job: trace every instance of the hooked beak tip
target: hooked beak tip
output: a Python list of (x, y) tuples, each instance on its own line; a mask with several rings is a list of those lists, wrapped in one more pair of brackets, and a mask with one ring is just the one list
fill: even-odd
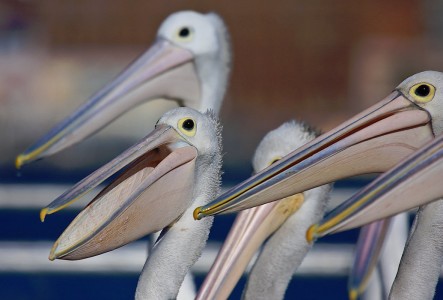
[(201, 220), (204, 216), (201, 211), (202, 211), (202, 207), (200, 207), (202, 206), (198, 207), (194, 210), (193, 215), (194, 220)]
[(56, 241), (50, 251), (49, 257), (48, 257), (50, 261), (54, 261), (57, 257), (56, 252), (56, 250), (58, 246), (58, 241)]
[(40, 212), (40, 218), (41, 222), (44, 222), (45, 220), (45, 218), (48, 213), (48, 208), (43, 208)]
[(16, 169), (20, 169), (24, 164), (26, 160), (25, 156), (22, 154), (21, 154), (17, 156), (15, 161), (15, 165)]
[(309, 227), (306, 233), (306, 239), (308, 242), (309, 243), (313, 243), (318, 237), (318, 224), (314, 224)]

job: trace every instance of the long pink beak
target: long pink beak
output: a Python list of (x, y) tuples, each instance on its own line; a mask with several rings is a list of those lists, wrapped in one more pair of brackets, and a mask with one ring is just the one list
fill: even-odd
[(385, 99), (339, 126), (335, 129), (322, 135), (311, 142), (289, 154), (279, 161), (223, 194), (207, 205), (197, 208), (194, 212), (194, 216), (199, 219), (211, 215), (238, 211), (281, 199), (339, 179), (361, 174), (383, 172), (391, 168), (403, 158), (409, 155), (426, 143), (434, 138), (430, 115), (405, 97), (399, 91), (394, 91)]
[(198, 293), (196, 299), (227, 299), (245, 270), (251, 259), (256, 252), (266, 239), (276, 231), (291, 215), (297, 211), (304, 202), (304, 198), (303, 194), (297, 194), (287, 198), (243, 211), (237, 216), (233, 225), (217, 257), (205, 279)]
[(105, 86), (74, 112), (33, 145), (27, 149), (16, 158), (16, 167), (19, 168), (23, 165), (56, 153), (89, 137), (116, 119), (125, 112), (145, 101), (161, 98), (169, 99), (192, 108), (199, 108), (198, 100), (200, 96), (200, 80), (197, 75), (193, 62), (194, 58), (193, 54), (187, 50), (178, 47), (163, 39), (159, 38), (151, 47), (111, 82)]
[(110, 251), (150, 233), (158, 231), (169, 225), (182, 215), (192, 202), (193, 189), (195, 182), (195, 161), (198, 154), (196, 148), (188, 143), (172, 127), (165, 125), (159, 125), (152, 133), (116, 158), (87, 177), (57, 199), (41, 212), (42, 219), (48, 214), (66, 207), (109, 177), (124, 168), (124, 172), (114, 181), (93, 199), (89, 205), (85, 207), (65, 230), (55, 243), (50, 254), (51, 261), (55, 258), (73, 260), (82, 259)]
[(443, 186), (440, 181), (443, 171), (443, 134), (436, 138), (408, 157), (401, 163), (379, 177), (359, 192), (328, 214), (321, 223), (311, 226), (308, 236), (312, 239), (324, 236), (331, 233), (342, 231), (361, 226), (377, 220), (382, 219), (413, 208), (436, 200), (443, 196)]

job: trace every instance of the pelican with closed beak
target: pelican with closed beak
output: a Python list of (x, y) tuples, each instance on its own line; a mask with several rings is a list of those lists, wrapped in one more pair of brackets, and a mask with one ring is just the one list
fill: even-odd
[[(268, 239), (260, 253), (258, 258), (249, 274), (247, 283), (243, 293), (243, 299), (283, 299), (287, 287), (293, 275), (312, 245), (305, 240), (305, 233), (312, 220), (320, 220), (324, 214), (329, 193), (330, 186), (326, 185), (303, 193), (291, 196), (276, 202), (270, 203), (243, 211), (238, 215), (231, 230), (199, 291), (196, 299), (227, 299), (258, 248)], [(253, 158), (253, 167), (256, 172), (275, 162), (288, 153), (313, 139), (316, 135), (314, 131), (304, 124), (293, 121), (285, 123), (265, 136), (257, 148)]]
[(439, 137), (424, 146), (388, 172), (386, 172), (334, 210), (321, 222), (311, 227), (312, 236), (321, 237), (328, 234), (353, 228), (420, 206), (401, 260), (398, 272), (390, 293), (390, 299), (433, 299), (443, 260), (443, 236), (441, 232), (443, 225), (443, 187), (440, 182), (443, 175), (443, 133)]
[(172, 14), (161, 24), (154, 42), (149, 49), (125, 69), (122, 73), (96, 93), (73, 113), (16, 158), (16, 167), (19, 168), (23, 165), (56, 153), (89, 137), (132, 108), (146, 101), (162, 98), (176, 102), (181, 106), (191, 107), (203, 112), (210, 108), (218, 115), (226, 89), (230, 68), (231, 57), (229, 36), (222, 19), (214, 13), (202, 14), (191, 11), (183, 11)]
[(42, 211), (42, 217), (49, 211), (56, 211), (83, 195), (115, 173), (123, 170), (119, 177), (98, 194), (79, 214), (65, 230), (55, 243), (50, 253), (50, 259), (78, 260), (101, 254), (122, 246), (143, 236), (163, 229), (163, 233), (146, 262), (139, 280), (136, 293), (136, 299), (175, 299), (187, 272), (200, 255), (207, 239), (212, 222), (211, 218), (202, 223), (193, 221), (192, 213), (194, 204), (203, 205), (218, 194), (221, 180), (221, 128), (213, 113), (209, 112), (202, 114), (190, 108), (178, 108), (166, 113), (158, 122), (154, 131), (135, 145), (81, 181), (58, 198)]
[[(207, 205), (196, 208), (194, 213), (198, 219), (211, 215), (238, 211), (287, 197), (294, 194), (340, 179), (356, 175), (371, 173), (378, 173), (387, 171), (403, 158), (409, 155), (443, 131), (442, 115), (443, 107), (443, 94), (441, 90), (443, 86), (443, 74), (435, 71), (426, 71), (412, 76), (401, 83), (388, 97), (339, 126), (289, 154), (279, 161), (223, 194)], [(315, 231), (310, 231), (307, 238), (312, 241)]]
[(332, 130), (322, 135), (291, 153), (272, 165), (229, 190), (205, 206), (196, 208), (194, 214), (199, 219), (212, 215), (238, 211), (281, 199), (339, 179), (361, 174), (385, 172), (406, 157), (434, 138), (435, 134), (443, 131), (443, 87), (443, 73), (432, 71), (426, 71), (410, 77), (404, 81), (386, 98)]

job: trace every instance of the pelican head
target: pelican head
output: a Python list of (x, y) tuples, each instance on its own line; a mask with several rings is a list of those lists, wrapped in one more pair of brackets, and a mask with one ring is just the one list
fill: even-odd
[[(193, 201), (196, 194), (205, 192), (204, 188), (219, 187), (219, 170), (221, 165), (220, 152), (220, 133), (218, 124), (212, 112), (202, 114), (190, 108), (178, 108), (166, 113), (158, 122), (154, 131), (135, 145), (87, 177), (42, 210), (41, 217), (54, 212), (68, 205), (117, 172), (124, 168), (123, 172), (85, 207), (66, 229), (54, 244), (50, 254), (51, 261), (55, 258), (73, 260), (82, 259), (103, 253), (124, 245), (147, 234), (158, 231), (172, 224), (180, 218)], [(203, 187), (202, 181), (210, 183)]]
[(404, 80), (397, 88), (400, 93), (406, 96), (410, 100), (430, 114), (433, 132), (436, 137), (442, 133), (443, 133), (443, 73), (435, 71), (427, 71), (418, 73)]
[(443, 74), (439, 72), (428, 71), (414, 75), (403, 82), (386, 98), (332, 130), (315, 139), (311, 142), (289, 154), (279, 161), (228, 191), (207, 205), (197, 208), (194, 214), (199, 218), (220, 213), (234, 212), (280, 199), (339, 179), (362, 174), (384, 172), (429, 141), (442, 130), (442, 126), (439, 114), (441, 114), (443, 82)]
[(226, 87), (230, 68), (230, 50), (229, 37), (222, 19), (214, 13), (202, 14), (191, 11), (184, 11), (170, 15), (159, 28), (156, 39), (149, 49), (130, 65), (119, 75), (95, 94), (72, 114), (55, 127), (47, 134), (17, 157), (16, 162), (17, 169), (25, 164), (42, 158), (58, 152), (90, 136), (111, 122), (123, 113), (145, 101), (162, 98), (177, 102), (181, 106), (186, 106), (202, 111), (211, 109), (218, 114)]
[(440, 182), (443, 174), (443, 135), (440, 135), (390, 170), (380, 176), (337, 208), (332, 211), (319, 223), (310, 227), (308, 236), (312, 236), (312, 238), (319, 238), (331, 233), (342, 231), (358, 227), (372, 222), (376, 220), (385, 218), (421, 205), (440, 199), (443, 195), (443, 187)]

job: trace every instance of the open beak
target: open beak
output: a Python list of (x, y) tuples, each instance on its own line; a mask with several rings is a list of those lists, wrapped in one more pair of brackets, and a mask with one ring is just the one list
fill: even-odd
[(159, 37), (152, 46), (116, 78), (93, 96), (72, 114), (60, 123), (33, 145), (26, 150), (16, 158), (16, 167), (19, 168), (24, 164), (40, 159), (60, 151), (88, 137), (101, 129), (125, 112), (144, 101), (161, 98), (179, 101), (181, 105), (192, 107), (198, 107), (199, 103), (196, 102), (200, 94), (200, 82), (193, 63), (194, 55), (187, 50), (178, 47)]
[(327, 215), (321, 223), (311, 226), (307, 235), (310, 240), (332, 233), (346, 230), (364, 225), (428, 203), (438, 199), (443, 195), (443, 187), (441, 184), (441, 180), (443, 173), (443, 134), (424, 146), (392, 169), (380, 176), (370, 184)]
[(394, 91), (388, 97), (329, 132), (324, 134), (296, 150), (277, 162), (223, 194), (212, 202), (195, 210), (194, 215), (199, 219), (206, 216), (237, 211), (284, 198), (339, 179), (362, 174), (383, 172), (395, 165), (398, 161), (407, 156), (434, 137), (428, 112), (422, 109), (409, 100), (398, 91)]
[(227, 299), (245, 270), (251, 259), (258, 249), (270, 235), (272, 235), (291, 215), (297, 211), (304, 202), (304, 198), (303, 194), (297, 194), (276, 202), (270, 203), (243, 211), (238, 215), (217, 257), (205, 279), (200, 289), (196, 299)]
[(94, 198), (79, 214), (66, 229), (54, 244), (49, 257), (52, 260), (56, 258), (74, 260), (90, 257), (115, 249), (150, 233), (158, 231), (169, 225), (181, 216), (191, 203), (194, 180), (194, 170), (197, 151), (194, 147), (189, 145), (171, 126), (159, 125), (151, 134), (116, 158), (87, 177), (42, 210), (41, 215), (42, 221), (46, 215), (62, 209), (123, 168), (126, 168), (114, 181)]

